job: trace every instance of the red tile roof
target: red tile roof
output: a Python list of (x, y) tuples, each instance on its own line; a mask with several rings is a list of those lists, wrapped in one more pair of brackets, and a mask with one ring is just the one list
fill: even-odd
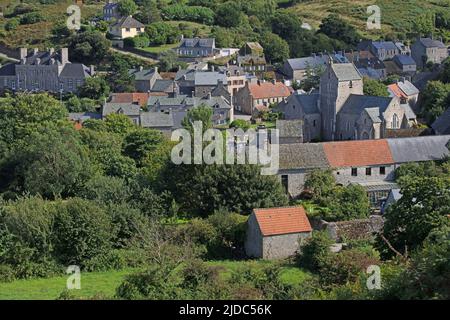
[(112, 93), (110, 102), (113, 103), (137, 103), (142, 107), (147, 105), (148, 99), (151, 96), (167, 96), (167, 93), (160, 92), (156, 92), (144, 93), (135, 92), (133, 93)]
[(376, 165), (389, 164), (393, 164), (394, 162), (387, 140), (360, 140), (358, 141), (328, 142), (322, 144), (328, 161), (331, 167), (335, 168), (346, 167), (352, 167)]
[(253, 84), (249, 84), (249, 88), (250, 92), (254, 99), (276, 98), (277, 97), (287, 97), (291, 95), (289, 88), (281, 82), (276, 82), (275, 84), (271, 82), (261, 82)]
[(257, 209), (253, 210), (263, 236), (267, 236), (287, 234), (293, 233), (310, 232), (312, 231), (312, 229), (303, 207), (281, 207), (279, 208)]
[(408, 97), (400, 88), (398, 85), (398, 84), (395, 83), (388, 86), (388, 87), (393, 93), (393, 94), (399, 98), (403, 98), (407, 99)]

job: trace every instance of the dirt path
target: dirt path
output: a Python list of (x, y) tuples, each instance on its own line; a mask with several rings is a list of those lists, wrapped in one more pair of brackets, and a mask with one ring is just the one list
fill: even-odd
[(121, 54), (133, 56), (133, 57), (144, 60), (153, 64), (155, 64), (159, 62), (160, 61), (147, 57), (143, 57), (145, 56), (140, 55), (127, 51), (118, 49), (118, 48), (113, 47), (109, 48), (113, 51)]

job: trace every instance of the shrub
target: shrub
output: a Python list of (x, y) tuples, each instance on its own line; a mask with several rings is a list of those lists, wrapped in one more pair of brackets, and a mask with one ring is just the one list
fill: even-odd
[(205, 24), (209, 25), (213, 24), (214, 20), (214, 12), (210, 9), (205, 7), (197, 6), (187, 6), (178, 4), (176, 5), (172, 5), (167, 7), (162, 10), (163, 17), (167, 20), (183, 20), (196, 22)]
[(299, 257), (299, 262), (301, 266), (306, 268), (312, 271), (319, 271), (330, 257), (330, 247), (333, 242), (325, 231), (321, 232), (314, 232), (311, 238), (307, 240), (305, 244), (301, 248), (301, 253)]
[(14, 18), (9, 20), (8, 21), (5, 25), (5, 30), (10, 31), (15, 30), (20, 23), (18, 19)]
[(132, 38), (128, 38), (124, 39), (124, 45), (128, 47), (139, 48), (141, 48), (148, 47), (150, 42), (149, 38), (145, 35), (139, 35)]
[(31, 12), (23, 15), (20, 20), (20, 24), (24, 25), (27, 24), (34, 24), (39, 22), (44, 21), (44, 17), (38, 12)]
[(10, 265), (0, 264), (0, 282), (11, 282), (15, 279), (15, 275), (13, 269)]

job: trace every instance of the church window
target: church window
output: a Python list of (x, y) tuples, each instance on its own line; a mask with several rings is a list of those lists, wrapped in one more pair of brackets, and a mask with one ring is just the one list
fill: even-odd
[(397, 114), (395, 114), (393, 115), (392, 128), (394, 129), (398, 129), (400, 127), (400, 123), (399, 118)]

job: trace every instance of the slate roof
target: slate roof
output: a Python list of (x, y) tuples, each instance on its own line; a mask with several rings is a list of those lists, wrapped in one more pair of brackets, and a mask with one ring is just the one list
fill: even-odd
[(144, 28), (145, 26), (145, 25), (135, 19), (131, 16), (126, 16), (128, 17), (123, 17), (113, 25), (113, 27), (126, 28)]
[(432, 128), (439, 134), (450, 134), (450, 107), (439, 117), (438, 117), (432, 125)]
[(384, 112), (391, 103), (393, 99), (392, 97), (381, 97), (373, 96), (357, 95), (351, 94), (347, 100), (344, 104), (340, 112), (342, 113), (349, 114), (359, 115), (364, 109), (371, 108), (378, 108), (380, 113)]
[(331, 167), (335, 168), (368, 166), (373, 165), (393, 164), (394, 160), (391, 154), (387, 140), (358, 140), (356, 141), (328, 142), (322, 144), (326, 156)]
[(113, 9), (118, 6), (118, 3), (112, 2), (108, 2), (110, 3), (106, 3), (103, 8), (106, 10), (107, 9)]
[(257, 83), (251, 84), (248, 85), (250, 92), (254, 99), (260, 99), (280, 97), (287, 97), (291, 95), (289, 88), (281, 82), (276, 82), (275, 84), (271, 82), (261, 82)]
[(421, 44), (425, 47), (430, 48), (446, 48), (446, 46), (440, 41), (429, 38), (420, 38), (419, 40)]
[(14, 76), (15, 74), (15, 64), (13, 63), (8, 63), (0, 68), (0, 76)]
[(397, 55), (394, 57), (394, 61), (403, 66), (408, 65), (416, 65), (416, 63), (414, 59), (411, 56), (407, 55)]
[(170, 97), (158, 96), (150, 97), (148, 100), (148, 106), (150, 107), (158, 104), (162, 106), (193, 106), (195, 102), (194, 99), (186, 95), (176, 95), (178, 96)]
[(398, 82), (397, 84), (402, 91), (407, 95), (409, 96), (413, 95), (418, 94), (420, 93), (419, 89), (414, 86), (410, 81), (406, 80), (402, 82)]
[(196, 47), (213, 48), (215, 47), (215, 38), (183, 38), (179, 47), (182, 48), (192, 48)]
[(101, 119), (101, 115), (100, 113), (92, 112), (85, 112), (75, 113), (71, 112), (73, 113), (69, 113), (68, 118), (69, 120), (74, 121), (78, 121), (82, 123), (87, 120), (90, 119)]
[(277, 120), (276, 123), (276, 127), (279, 131), (279, 136), (280, 138), (285, 137), (302, 137), (303, 135), (302, 128), (303, 124), (303, 120)]
[[(175, 76), (175, 80), (177, 81), (182, 80), (194, 81), (195, 79), (196, 70), (192, 69), (180, 69), (182, 70), (178, 70)], [(183, 78), (186, 77), (186, 79)]]
[(104, 117), (110, 114), (114, 113), (118, 113), (123, 114), (127, 116), (139, 116), (140, 112), (140, 106), (136, 104), (124, 103), (105, 103), (102, 108), (102, 117)]
[(130, 93), (112, 93), (110, 96), (110, 103), (123, 103), (138, 104), (141, 106), (146, 106), (148, 102), (148, 98), (151, 96), (167, 96), (167, 94), (162, 92), (141, 93), (139, 92), (134, 92)]
[(323, 149), (321, 144), (299, 143), (301, 144), (291, 144), (279, 145), (279, 166), (281, 170), (298, 169), (305, 169), (326, 168), (330, 167), (327, 160), (326, 155)]
[(174, 124), (173, 117), (171, 113), (159, 112), (142, 112), (140, 116), (140, 122), (142, 127), (147, 128), (172, 128)]
[(263, 65), (267, 64), (265, 57), (261, 56), (250, 55), (246, 55), (244, 56), (238, 56), (237, 59), (238, 65)]
[(336, 64), (332, 64), (331, 67), (332, 69), (339, 81), (361, 80), (362, 78), (359, 72), (356, 68), (353, 63), (340, 63)]
[(174, 83), (175, 82), (171, 80), (157, 79), (151, 89), (151, 91), (160, 92), (173, 92)]
[(309, 220), (303, 207), (284, 207), (280, 208), (254, 209), (253, 212), (261, 232), (263, 236), (270, 236), (287, 234), (296, 233), (311, 232), (312, 230)]
[(69, 63), (65, 64), (60, 74), (60, 77), (75, 78), (85, 78), (90, 76), (90, 72), (89, 68), (88, 68), (82, 64), (74, 63)]
[(316, 114), (320, 113), (319, 109), (318, 108), (318, 103), (317, 105), (320, 95), (318, 94), (303, 94), (305, 95), (298, 94), (294, 94), (293, 97), (299, 104), (303, 109), (304, 114)]
[(292, 69), (295, 70), (304, 70), (308, 68), (309, 67), (313, 68), (317, 66), (324, 65), (326, 65), (327, 57), (321, 56), (309, 56), (311, 57), (296, 58), (292, 59), (288, 59), (287, 62)]
[(406, 104), (401, 104), (401, 106), (405, 111), (405, 115), (409, 121), (410, 120), (417, 119), (417, 117), (416, 115), (409, 104), (410, 103), (404, 103)]
[(143, 70), (137, 69), (129, 69), (128, 72), (128, 74), (133, 76), (135, 80), (139, 81), (142, 80), (148, 80), (152, 79), (155, 74), (155, 69), (141, 69)]
[(450, 140), (450, 135), (444, 135), (442, 136), (429, 136), (409, 138), (391, 139), (387, 139), (388, 144), (394, 160), (397, 163), (415, 162), (440, 160), (444, 157), (450, 154), (447, 145)]
[(219, 81), (221, 81), (226, 84), (226, 75), (222, 73), (218, 72), (196, 72), (194, 77), (195, 85), (196, 86), (203, 86), (205, 85), (209, 86), (213, 86), (217, 85)]
[(388, 41), (375, 41), (371, 44), (378, 50), (382, 49), (389, 50), (398, 50), (398, 49), (394, 42)]

